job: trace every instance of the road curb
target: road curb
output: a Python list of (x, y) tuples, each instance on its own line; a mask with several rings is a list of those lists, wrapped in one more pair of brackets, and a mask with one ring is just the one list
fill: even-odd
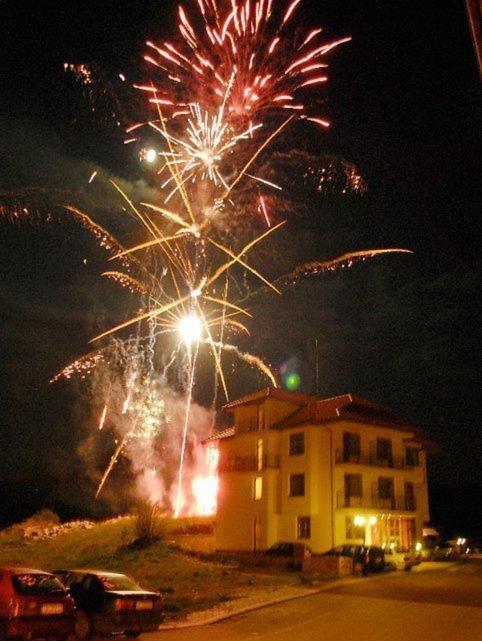
[(205, 620), (196, 622), (183, 622), (163, 625), (159, 628), (159, 632), (178, 629), (194, 628), (213, 624), (243, 614), (281, 603), (312, 596), (342, 585), (345, 586), (359, 582), (361, 578), (342, 579), (337, 579), (329, 582), (311, 591), (270, 600), (248, 606), (229, 612), (217, 615)]

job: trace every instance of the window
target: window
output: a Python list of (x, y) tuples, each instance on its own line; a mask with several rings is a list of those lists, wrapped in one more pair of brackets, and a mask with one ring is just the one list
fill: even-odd
[(378, 480), (378, 498), (385, 500), (393, 500), (394, 494), (394, 488), (393, 479), (380, 477)]
[(301, 517), (297, 517), (297, 539), (311, 539), (311, 518), (308, 516), (303, 516)]
[(354, 521), (354, 516), (346, 516), (346, 539), (360, 539), (365, 540), (365, 525), (356, 525)]
[(298, 432), (296, 433), (290, 434), (289, 439), (289, 455), (291, 456), (304, 454), (305, 449), (304, 438), (304, 432)]
[(414, 485), (410, 482), (406, 482), (404, 487), (405, 491), (405, 509), (411, 511), (415, 510), (415, 496)]
[(360, 445), (360, 436), (358, 433), (344, 432), (343, 435), (343, 461), (359, 461), (361, 448)]
[(419, 465), (419, 451), (417, 448), (413, 447), (407, 447), (406, 450), (406, 465), (410, 467), (418, 467)]
[(392, 466), (393, 462), (392, 451), (392, 445), (391, 440), (387, 439), (383, 439), (379, 438), (376, 442), (376, 450), (378, 462), (382, 462)]
[(262, 477), (255, 477), (253, 485), (253, 498), (256, 502), (257, 501), (261, 500), (262, 496), (262, 484), (263, 480)]
[[(363, 495), (362, 486), (362, 474), (345, 474), (344, 478), (345, 496), (348, 506), (352, 503), (357, 505), (357, 501), (351, 502), (350, 499), (353, 498), (361, 499)], [(358, 505), (360, 502), (358, 500)]]
[(291, 497), (300, 496), (305, 496), (305, 478), (304, 474), (291, 474), (289, 478), (289, 494)]
[(257, 471), (261, 471), (263, 468), (263, 442), (262, 438), (257, 440), (256, 449), (256, 467)]

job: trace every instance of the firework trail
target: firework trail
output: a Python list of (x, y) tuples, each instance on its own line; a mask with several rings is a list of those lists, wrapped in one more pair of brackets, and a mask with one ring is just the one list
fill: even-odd
[[(252, 251), (273, 234), (280, 234), (285, 221), (274, 223), (260, 186), (280, 192), (280, 185), (257, 171), (264, 153), (282, 134), (288, 137), (291, 123), (297, 119), (309, 120), (324, 127), (330, 125), (322, 113), (318, 113), (315, 100), (306, 100), (308, 93), (326, 83), (326, 55), (350, 38), (324, 41), (319, 28), (294, 33), (294, 19), (302, 0), (287, 3), (274, 0), (197, 0), (195, 19), (179, 6), (180, 44), (147, 42), (152, 53), (144, 58), (160, 72), (160, 81), (135, 86), (146, 94), (155, 115), (147, 121), (162, 141), (162, 148), (153, 154), (153, 161), (159, 160), (159, 201), (135, 203), (116, 182), (110, 181), (122, 201), (122, 210), (138, 224), (134, 235), (122, 241), (72, 204), (64, 209), (89, 231), (108, 255), (113, 268), (102, 272), (104, 277), (141, 298), (135, 314), (94, 336), (91, 342), (109, 340), (108, 344), (76, 360), (54, 376), (52, 382), (78, 375), (89, 380), (104, 393), (98, 430), (114, 429), (117, 444), (97, 487), (98, 497), (121, 455), (127, 455), (136, 471), (154, 471), (163, 464), (155, 454), (156, 441), (175, 423), (176, 474), (170, 473), (171, 507), (176, 517), (184, 511), (186, 468), (195, 406), (193, 395), (200, 351), (208, 351), (216, 380), (228, 400), (228, 384), (221, 357), (226, 351), (259, 371), (272, 385), (277, 386), (276, 374), (260, 357), (240, 350), (232, 341), (239, 332), (249, 333), (254, 311), (244, 304), (252, 296), (271, 289), (279, 296), (284, 288), (307, 277), (349, 267), (353, 264), (402, 249), (373, 249), (349, 253), (329, 261), (305, 263), (287, 275), (272, 279), (253, 266)], [(240, 274), (254, 292), (242, 298), (234, 294)], [(257, 206), (245, 208), (239, 194), (252, 186)], [(88, 67), (69, 70), (80, 75), (87, 88), (93, 81)], [(232, 215), (234, 211), (248, 220), (244, 234), (240, 234)], [(359, 183), (354, 167), (345, 167), (345, 178), (354, 186)], [(266, 228), (260, 233), (252, 223), (254, 213), (263, 216)], [(215, 491), (213, 464), (208, 471), (210, 482), (196, 484)], [(142, 121), (128, 127), (129, 140), (137, 138)], [(174, 390), (184, 396), (183, 407), (171, 397)], [(201, 497), (200, 505), (212, 504), (215, 497)], [(322, 181), (316, 172), (306, 179)]]

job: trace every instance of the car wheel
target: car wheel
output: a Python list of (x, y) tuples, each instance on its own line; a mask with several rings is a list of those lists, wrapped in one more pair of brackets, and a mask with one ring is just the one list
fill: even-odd
[(79, 612), (76, 619), (74, 630), (75, 637), (81, 641), (85, 641), (89, 639), (92, 635), (93, 630), (92, 627), (92, 623), (85, 613)]
[(125, 636), (132, 638), (136, 638), (139, 637), (140, 633), (141, 632), (133, 631), (126, 631), (125, 634)]
[(404, 569), (405, 569), (406, 572), (410, 572), (412, 568), (412, 565), (406, 565)]

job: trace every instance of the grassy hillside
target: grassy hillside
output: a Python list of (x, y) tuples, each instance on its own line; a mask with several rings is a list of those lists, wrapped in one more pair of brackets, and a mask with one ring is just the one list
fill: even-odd
[[(286, 577), (242, 573), (237, 569), (225, 567), (220, 563), (206, 562), (184, 551), (169, 541), (175, 537), (168, 531), (183, 525), (182, 520), (167, 523), (165, 539), (143, 549), (133, 549), (127, 545), (133, 538), (133, 519), (126, 518), (108, 523), (101, 523), (88, 530), (77, 530), (42, 541), (26, 542), (19, 530), (15, 528), (0, 534), (0, 565), (20, 565), (48, 570), (76, 568), (108, 569), (130, 574), (147, 588), (165, 593), (167, 610), (174, 615), (181, 615), (193, 610), (206, 608), (233, 597), (235, 591), (244, 585), (273, 585), (287, 582)], [(189, 530), (188, 523), (184, 522), (185, 529)]]

